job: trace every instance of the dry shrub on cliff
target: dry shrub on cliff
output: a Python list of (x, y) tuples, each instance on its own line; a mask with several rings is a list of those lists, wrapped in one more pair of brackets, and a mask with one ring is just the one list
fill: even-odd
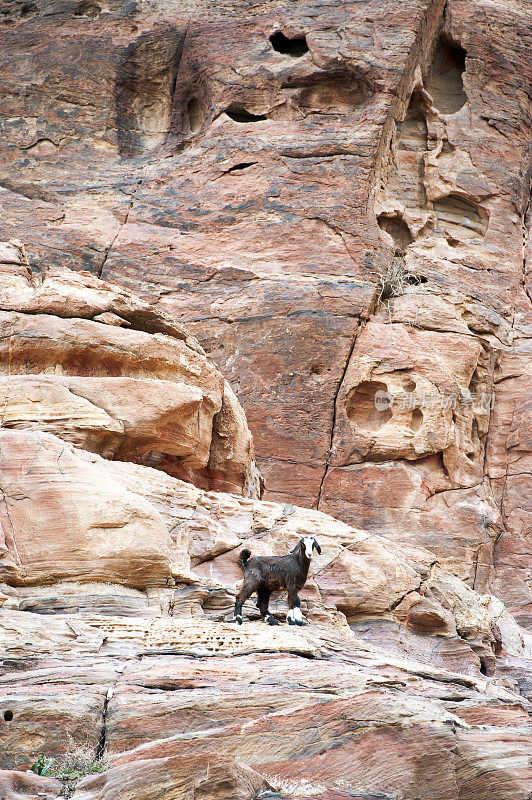
[(379, 282), (380, 290), (380, 300), (386, 300), (403, 294), (409, 284), (408, 275), (406, 269), (404, 256), (396, 254), (385, 270), (381, 272)]
[(404, 254), (396, 253), (394, 257), (385, 270), (380, 272), (379, 283), (380, 291), (379, 300), (385, 300), (403, 295), (409, 286), (416, 285), (426, 282), (426, 278), (417, 276), (408, 271), (406, 267)]

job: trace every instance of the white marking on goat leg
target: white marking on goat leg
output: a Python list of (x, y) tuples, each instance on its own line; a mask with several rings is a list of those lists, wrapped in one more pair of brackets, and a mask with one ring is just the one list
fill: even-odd
[(313, 551), (314, 537), (307, 536), (309, 537), (303, 537), (303, 543), (306, 557), (311, 560), (313, 555)]
[(289, 610), (287, 614), (287, 620), (288, 624), (293, 625), (303, 625), (303, 617), (300, 608), (296, 607)]
[(241, 615), (236, 615), (236, 617), (235, 618), (237, 623), (241, 625), (243, 621), (243, 619)]

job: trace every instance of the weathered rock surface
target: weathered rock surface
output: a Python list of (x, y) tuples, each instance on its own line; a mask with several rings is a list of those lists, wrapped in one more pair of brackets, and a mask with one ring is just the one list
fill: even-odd
[[(81, 343), (94, 336), (95, 321), (131, 325), (115, 332), (137, 354), (145, 348), (138, 328), (174, 338), (174, 352), (182, 345), (180, 322), (185, 322), (221, 369), (245, 408), (269, 499), (318, 508), (354, 524), (432, 548), (483, 593), (493, 571), (498, 592), (524, 625), (532, 608), (529, 479), (530, 307), (530, 17), (528, 5), (502, 0), (405, 0), (399, 6), (380, 0), (276, 4), (241, 2), (170, 3), (157, 0), (148, 7), (119, 0), (62, 4), (47, 0), (27, 4), (20, 1), (2, 7), (1, 134), (0, 235), (24, 239), (34, 271), (55, 270), (39, 291), (28, 288), (23, 270), (9, 296), (14, 337), (34, 307), (53, 315), (78, 317), (71, 334)], [(206, 433), (196, 446), (194, 459), (166, 443), (163, 468), (208, 488), (238, 490), (249, 459), (240, 409), (230, 391), (210, 388), (199, 411), (204, 429), (217, 419), (205, 478)], [(106, 406), (96, 412), (110, 452), (137, 459), (152, 437), (148, 420), (140, 443), (116, 432), (132, 421)], [(87, 270), (134, 290), (153, 305), (93, 287), (88, 308), (73, 280), (56, 273), (62, 267)], [(193, 400), (184, 410), (179, 390), (166, 394), (165, 414), (183, 418), (183, 447), (192, 448)], [(90, 399), (84, 395), (72, 441), (102, 448), (87, 416)], [(58, 403), (74, 390), (57, 378), (42, 389)], [(402, 280), (381, 293), (394, 253), (398, 251)], [(392, 408), (375, 410), (374, 394), (386, 389), (396, 397)], [(135, 380), (169, 378), (145, 366)], [(170, 380), (204, 389), (181, 372)], [(233, 451), (233, 427), (241, 428), (241, 447)], [(56, 321), (49, 335), (64, 338), (64, 328)]]
[[(203, 490), (147, 466), (101, 458), (44, 431), (1, 429), (0, 436), (3, 517), (0, 706), (0, 759), (7, 784), (41, 757), (59, 756), (80, 747), (108, 759), (106, 772), (78, 781), (73, 796), (79, 800), (146, 797), (199, 798), (305, 797), (332, 798), (363, 797), (526, 800), (532, 787), (530, 706), (526, 698), (527, 660), (532, 654), (530, 639), (496, 597), (474, 591), (427, 550), (353, 528), (318, 511)], [(244, 625), (232, 624), (232, 609), (239, 584), (238, 553), (245, 543), (255, 554), (285, 552), (305, 534), (317, 534), (323, 550), (301, 595), (307, 626), (272, 628), (259, 622), (253, 600), (246, 603)], [(281, 622), (285, 622), (286, 599), (282, 597), (270, 606)], [(36, 794), (31, 780), (20, 796)], [(54, 784), (41, 787), (53, 798)]]
[[(532, 228), (530, 208), (530, 16), (528, 4), (504, 0), (340, 0), (336, 2), (165, 2), (16, 0), (0, 4), (0, 238), (0, 314), (0, 768), (0, 796), (11, 800), (68, 795), (62, 781), (25, 771), (36, 761), (83, 750), (105, 772), (75, 781), (73, 800), (231, 800), (528, 800), (532, 796), (530, 635), (532, 556), (530, 541), (530, 351)], [(242, 627), (230, 623), (240, 575), (236, 557), (244, 544), (256, 554), (284, 553), (308, 532), (323, 546), (301, 598), (307, 625), (288, 629), (285, 597), (271, 603), (281, 628), (263, 626), (251, 601)], [(267, 489), (262, 502), (250, 431), (240, 401), (246, 412)]]
[(2, 332), (0, 390), (2, 401), (1, 416), (3, 428), (46, 430), (83, 448), (106, 457), (151, 464), (204, 486), (255, 494), (260, 491), (251, 438), (244, 415), (230, 387), (193, 337), (145, 302), (86, 273), (75, 273), (68, 270), (48, 273), (43, 280), (32, 276), (25, 262), (24, 248), (16, 242), (2, 244), (0, 279), (0, 326)]

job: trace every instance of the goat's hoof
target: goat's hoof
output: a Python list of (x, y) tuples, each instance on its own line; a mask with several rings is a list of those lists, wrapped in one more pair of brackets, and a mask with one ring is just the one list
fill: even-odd
[(269, 615), (267, 618), (268, 625), (277, 626), (279, 625), (279, 623), (273, 616)]
[(240, 625), (242, 624), (242, 620), (243, 621), (241, 616), (236, 616), (235, 619), (236, 623)]

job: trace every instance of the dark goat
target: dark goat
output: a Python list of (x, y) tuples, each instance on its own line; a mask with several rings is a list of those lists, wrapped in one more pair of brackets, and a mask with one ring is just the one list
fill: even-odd
[(288, 593), (289, 611), (286, 618), (290, 625), (303, 625), (303, 620), (298, 593), (306, 582), (314, 548), (321, 555), (321, 549), (314, 537), (308, 536), (302, 538), (290, 554), (279, 556), (265, 556), (251, 557), (251, 553), (247, 548), (241, 551), (238, 562), (244, 574), (244, 584), (236, 599), (234, 615), (238, 624), (242, 624), (242, 605), (255, 591), (257, 595), (257, 603), (262, 619), (267, 621), (270, 625), (278, 625), (277, 620), (269, 613), (268, 606), (271, 593), (284, 588)]

